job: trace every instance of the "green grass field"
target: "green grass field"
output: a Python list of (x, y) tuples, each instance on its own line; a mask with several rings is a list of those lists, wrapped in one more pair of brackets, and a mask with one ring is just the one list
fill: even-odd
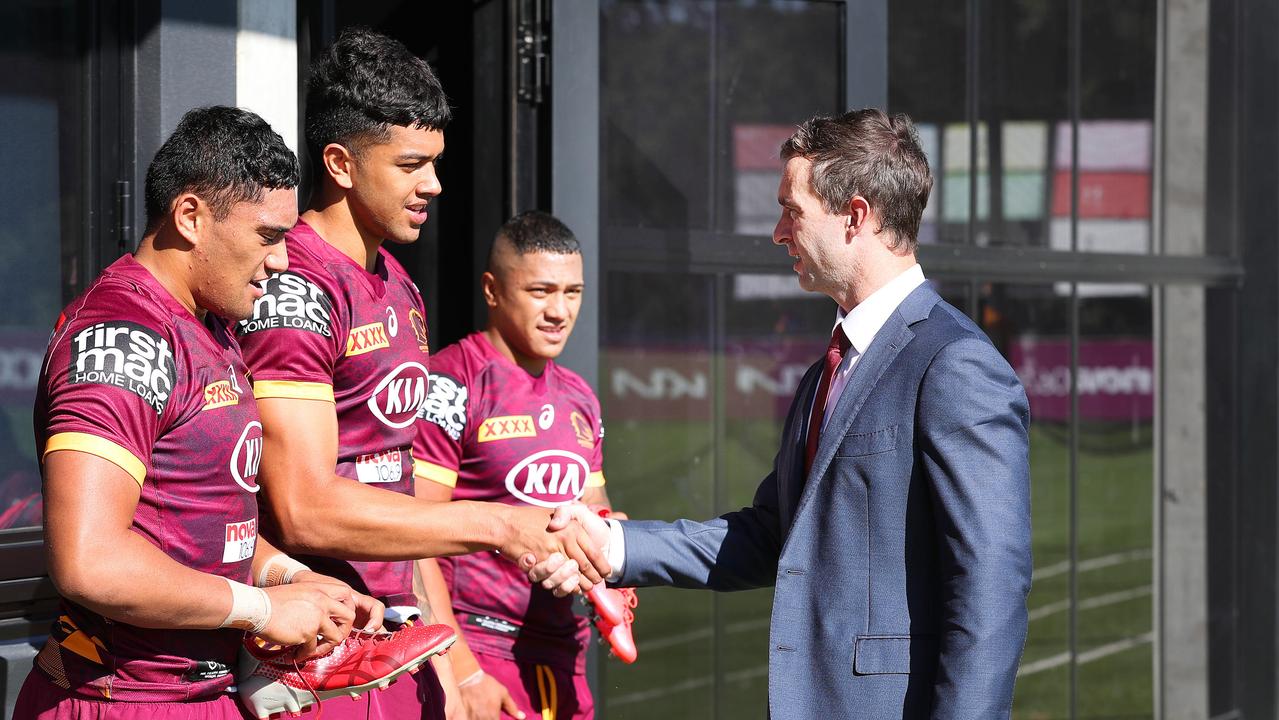
[[(1152, 628), (1152, 455), (1148, 428), (1085, 427), (1079, 457), (1077, 571), (1077, 718), (1139, 718), (1152, 716), (1151, 632)], [(641, 658), (632, 667), (605, 660), (600, 676), (600, 718), (765, 718), (767, 686), (767, 639), (772, 590), (719, 594), (655, 588), (641, 590), (635, 632)], [(609, 427), (606, 471), (613, 505), (638, 518), (708, 518), (716, 513), (716, 464), (722, 464), (719, 507), (732, 509), (749, 503), (756, 484), (771, 466), (779, 429), (768, 421), (729, 421), (717, 458), (711, 425), (703, 422), (618, 422)], [(1029, 603), (1031, 624), (1016, 693), (1014, 717), (1032, 720), (1069, 717), (1070, 672), (1069, 647), (1069, 456), (1063, 428), (1033, 428), (1031, 442), (1035, 580)]]

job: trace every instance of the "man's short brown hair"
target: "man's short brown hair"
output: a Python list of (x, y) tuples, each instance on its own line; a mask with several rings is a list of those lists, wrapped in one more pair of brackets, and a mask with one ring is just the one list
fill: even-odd
[(817, 116), (803, 123), (781, 147), (780, 156), (784, 160), (802, 156), (812, 162), (811, 184), (814, 192), (822, 201), (827, 213), (845, 212), (850, 200), (858, 194), (866, 199), (881, 220), (878, 231), (891, 230), (897, 239), (888, 246), (895, 251), (905, 245), (912, 253), (917, 248), (920, 222), (933, 182), (927, 159), (921, 148), (917, 132), (910, 118), (903, 114), (889, 115), (879, 109), (869, 108), (849, 112), (836, 118)]

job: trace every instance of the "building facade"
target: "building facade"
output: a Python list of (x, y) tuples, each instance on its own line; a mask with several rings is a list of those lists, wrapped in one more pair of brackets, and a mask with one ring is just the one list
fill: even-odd
[[(798, 290), (785, 253), (771, 243), (781, 141), (806, 117), (874, 105), (916, 120), (936, 179), (921, 233), (920, 264), (940, 292), (982, 326), (1019, 374), (1031, 398), (1034, 565), (1030, 631), (1017, 687), (1015, 718), (1279, 718), (1279, 491), (1279, 252), (1273, 234), (1279, 222), (1279, 4), (1273, 0), (966, 0), (962, 2), (774, 0), (486, 0), (463, 2), (293, 0), (23, 0), (0, 8), (8, 33), (0, 49), (0, 178), (0, 307), (0, 506), (0, 680), (9, 709), (55, 607), (41, 548), (39, 482), (29, 417), (43, 349), (59, 309), (142, 234), (141, 180), (153, 152), (190, 107), (235, 104), (259, 112), (297, 149), (307, 60), (347, 25), (364, 24), (396, 37), (434, 65), (455, 105), (437, 208), (417, 245), (395, 249), (424, 291), (435, 345), (454, 341), (484, 322), (477, 283), (493, 232), (508, 215), (533, 206), (555, 212), (575, 230), (585, 247), (587, 302), (564, 361), (594, 384), (604, 406), (610, 497), (633, 517), (707, 517), (745, 505), (768, 468), (794, 385), (827, 341), (835, 306)], [(770, 591), (717, 595), (654, 588), (640, 592), (635, 666), (599, 659), (592, 665), (600, 717), (763, 717)]]

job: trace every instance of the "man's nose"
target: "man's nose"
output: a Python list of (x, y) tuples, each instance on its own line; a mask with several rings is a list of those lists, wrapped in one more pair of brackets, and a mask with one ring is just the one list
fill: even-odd
[(784, 211), (781, 218), (778, 221), (774, 228), (772, 240), (775, 244), (782, 244), (789, 239), (790, 231), (789, 222)]
[(442, 191), (442, 185), (439, 179), (433, 164), (427, 166), (426, 175), (415, 189), (416, 193), (420, 196), (427, 196), (434, 197), (440, 195)]
[(558, 320), (567, 317), (567, 302), (563, 293), (555, 293), (550, 298), (545, 308), (545, 314), (548, 318)]
[(288, 269), (287, 246), (286, 242), (281, 242), (271, 248), (264, 261), (264, 267), (269, 274), (281, 272)]

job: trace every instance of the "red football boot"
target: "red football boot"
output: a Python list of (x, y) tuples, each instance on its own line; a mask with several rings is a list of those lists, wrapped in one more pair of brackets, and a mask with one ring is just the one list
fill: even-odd
[(406, 626), (394, 632), (374, 632), (352, 631), (344, 642), (325, 655), (299, 664), (289, 657), (288, 648), (267, 647), (257, 638), (246, 634), (238, 690), (242, 702), (254, 716), (262, 720), (284, 712), (296, 714), (304, 708), (329, 698), (346, 695), (354, 698), (375, 688), (384, 688), (403, 673), (413, 671), (431, 656), (445, 652), (457, 639), (456, 633), (447, 624)]
[(592, 604), (596, 614), (595, 625), (612, 650), (612, 654), (626, 663), (633, 663), (637, 658), (637, 650), (631, 628), (634, 618), (633, 608), (637, 607), (638, 599), (634, 590), (630, 588), (608, 588), (603, 585), (595, 585), (587, 595), (588, 600)]

